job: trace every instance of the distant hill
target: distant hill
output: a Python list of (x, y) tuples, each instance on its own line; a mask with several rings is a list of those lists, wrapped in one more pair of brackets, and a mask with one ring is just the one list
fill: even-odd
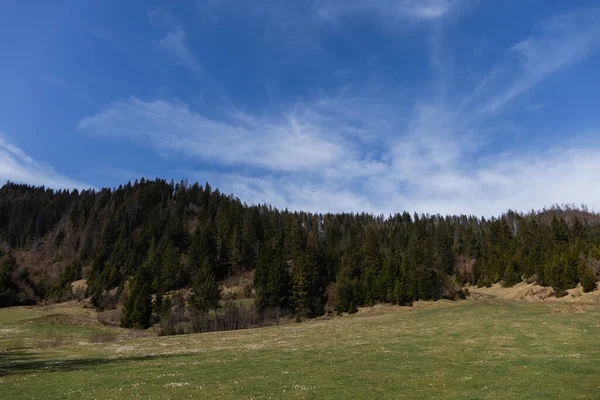
[(236, 198), (204, 185), (142, 179), (114, 189), (61, 191), (10, 183), (0, 188), (0, 306), (31, 303), (42, 300), (60, 300), (72, 297), (71, 282), (87, 279), (87, 295), (97, 307), (108, 308), (124, 303), (138, 292), (154, 296), (185, 288), (199, 287), (199, 280), (214, 279), (219, 281), (238, 276), (252, 276), (253, 280), (244, 291), (260, 309), (278, 307), (303, 316), (316, 316), (328, 311), (345, 312), (357, 307), (382, 302), (408, 305), (418, 299), (458, 298), (465, 295), (460, 288), (467, 283), (484, 286), (499, 282), (509, 286), (524, 279), (553, 287), (558, 296), (581, 282), (595, 281), (600, 263), (600, 216), (583, 208), (559, 207), (523, 214), (511, 211), (497, 218), (488, 219), (471, 216), (412, 215), (406, 212), (387, 217), (364, 214), (316, 214), (278, 210), (268, 205), (246, 205)]

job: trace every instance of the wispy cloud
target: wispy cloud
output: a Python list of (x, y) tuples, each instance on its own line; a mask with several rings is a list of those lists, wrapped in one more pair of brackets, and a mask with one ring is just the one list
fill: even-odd
[(459, 1), (447, 0), (374, 0), (370, 1), (352, 0), (327, 0), (314, 3), (318, 14), (321, 18), (328, 19), (337, 19), (342, 16), (370, 13), (380, 18), (389, 19), (420, 21), (432, 21), (442, 18), (450, 13), (454, 8), (458, 6)]
[[(585, 147), (572, 146), (563, 151), (560, 146), (535, 154), (514, 151), (490, 157), (480, 136), (486, 120), (463, 123), (453, 107), (441, 104), (420, 104), (406, 117), (397, 117), (392, 109), (380, 108), (377, 98), (356, 98), (351, 100), (330, 96), (296, 106), (279, 116), (266, 120), (239, 113), (227, 122), (215, 121), (192, 111), (182, 103), (146, 102), (136, 99), (115, 103), (99, 113), (81, 121), (79, 128), (86, 133), (128, 138), (142, 145), (151, 145), (158, 154), (183, 156), (212, 166), (195, 172), (185, 171), (188, 177), (202, 181), (207, 180), (251, 203), (269, 203), (277, 206), (321, 212), (364, 211), (386, 214), (403, 210), (446, 213), (465, 213), (481, 215), (496, 215), (508, 209), (526, 210), (556, 203), (583, 202), (595, 206), (600, 190), (592, 189), (596, 171), (600, 168), (600, 145), (588, 142)], [(339, 126), (333, 127), (325, 115), (334, 115)], [(224, 166), (233, 166), (236, 173), (221, 172)], [(377, 142), (376, 151), (367, 151), (373, 142)], [(355, 110), (363, 110), (357, 118)]]
[(92, 186), (72, 180), (67, 177), (56, 172), (52, 167), (40, 163), (34, 160), (20, 149), (9, 142), (4, 134), (0, 132), (0, 181), (4, 182), (8, 181), (38, 185), (59, 189), (66, 188), (88, 188)]
[(125, 137), (141, 143), (146, 143), (161, 153), (178, 152), (191, 158), (220, 162), (227, 165), (248, 165), (276, 170), (302, 171), (330, 165), (348, 155), (342, 144), (346, 139), (336, 131), (331, 131), (325, 124), (313, 125), (310, 120), (300, 118), (302, 110), (294, 111), (268, 119), (263, 119), (234, 110), (227, 121), (215, 120), (196, 112), (191, 111), (188, 106), (180, 102), (148, 101), (133, 98), (126, 101), (115, 102), (96, 115), (83, 119), (79, 124), (79, 130), (92, 134)]
[(539, 32), (535, 35), (527, 38), (512, 46), (509, 51), (517, 56), (520, 64), (520, 77), (509, 85), (506, 89), (488, 102), (484, 108), (483, 112), (492, 112), (497, 111), (513, 99), (531, 88), (549, 76), (579, 62), (600, 48), (600, 27), (597, 23), (600, 13), (600, 9), (594, 9), (581, 12), (567, 14), (545, 21), (539, 25)]
[(188, 177), (202, 181), (209, 179), (226, 193), (232, 193), (248, 203), (267, 203), (282, 208), (320, 212), (371, 212), (386, 215), (404, 210), (430, 213), (496, 216), (510, 209), (526, 212), (533, 209), (537, 210), (556, 204), (585, 204), (598, 211), (600, 207), (598, 200), (600, 194), (595, 173), (600, 167), (600, 145), (585, 150), (577, 147), (567, 148), (556, 148), (536, 154), (517, 153), (489, 159), (472, 169), (466, 169), (455, 163), (411, 179), (409, 185), (399, 185), (393, 170), (370, 176), (360, 190), (333, 182), (324, 182), (293, 176), (275, 178), (268, 176), (256, 177), (239, 174), (222, 174), (207, 170), (186, 173)]
[(175, 15), (160, 9), (148, 10), (148, 17), (151, 23), (158, 29), (164, 32), (164, 36), (154, 42), (159, 48), (171, 57), (173, 61), (191, 69), (197, 73), (202, 73), (202, 66), (190, 49), (187, 43), (187, 34), (183, 26)]
[[(534, 154), (510, 148), (500, 155), (488, 147), (487, 132), (499, 128), (493, 115), (552, 74), (582, 60), (595, 50), (596, 30), (586, 18), (578, 14), (543, 22), (539, 33), (513, 45), (507, 56), (519, 55), (519, 73), (504, 64), (497, 66), (461, 98), (423, 98), (412, 104), (404, 102), (392, 89), (377, 92), (353, 88), (287, 105), (263, 115), (231, 109), (225, 119), (217, 119), (178, 101), (129, 99), (115, 102), (79, 122), (79, 130), (88, 134), (129, 140), (152, 149), (165, 157), (185, 157), (206, 166), (186, 173), (194, 179), (213, 181), (226, 192), (232, 192), (245, 201), (313, 211), (365, 211), (385, 214), (404, 210), (430, 212), (496, 215), (508, 209), (528, 210), (555, 203), (586, 203), (599, 207), (600, 190), (594, 183), (600, 164), (600, 141), (587, 141), (585, 145), (558, 143)], [(506, 134), (511, 134), (511, 125), (501, 125)], [(577, 26), (573, 21), (588, 21)]]
[(296, 4), (269, 0), (251, 3), (241, 0), (203, 0), (198, 2), (198, 9), (202, 15), (214, 19), (223, 11), (234, 12), (241, 9), (246, 14), (254, 16), (260, 15), (273, 17), (284, 14), (291, 18), (292, 12), (297, 16), (304, 14), (308, 17), (316, 18), (329, 22), (348, 16), (360, 14), (372, 14), (378, 17), (402, 20), (423, 21), (430, 21), (442, 18), (458, 8), (474, 2), (471, 0), (373, 0), (369, 1), (355, 0), (312, 0)]
[(175, 30), (177, 31), (167, 33), (163, 38), (156, 42), (159, 47), (173, 56), (176, 61), (189, 68), (197, 72), (201, 72), (202, 68), (199, 62), (189, 49), (186, 43), (187, 33), (182, 29)]
[(203, 22), (222, 22), (222, 16), (238, 15), (248, 19), (261, 21), (258, 25), (264, 29), (264, 39), (271, 45), (280, 47), (288, 52), (304, 54), (320, 52), (322, 35), (333, 27), (339, 28), (355, 18), (372, 17), (378, 21), (377, 26), (383, 25), (391, 29), (395, 34), (406, 31), (409, 27), (441, 21), (459, 11), (477, 4), (479, 0), (373, 0), (369, 1), (357, 0), (313, 0), (297, 2), (290, 1), (266, 0), (251, 2), (244, 0), (199, 0), (196, 5)]

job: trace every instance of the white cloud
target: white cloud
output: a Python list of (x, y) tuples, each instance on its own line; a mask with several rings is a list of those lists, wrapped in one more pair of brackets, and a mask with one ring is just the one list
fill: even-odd
[(600, 145), (585, 149), (575, 147), (565, 149), (557, 147), (534, 155), (530, 154), (518, 153), (492, 158), (486, 163), (469, 170), (462, 169), (454, 165), (449, 174), (438, 171), (419, 187), (420, 190), (407, 199), (414, 209), (419, 209), (430, 212), (451, 213), (471, 213), (479, 215), (496, 215), (509, 209), (524, 211), (542, 208), (553, 204), (582, 203), (598, 208), (600, 192), (594, 176), (600, 167)]
[(266, 203), (276, 207), (317, 212), (369, 212), (387, 215), (405, 210), (429, 213), (494, 216), (511, 209), (525, 212), (557, 204), (586, 204), (595, 209), (600, 210), (600, 188), (596, 183), (596, 171), (600, 170), (600, 146), (585, 149), (575, 148), (563, 149), (555, 148), (534, 155), (519, 153), (494, 157), (472, 168), (466, 169), (457, 162), (443, 167), (431, 169), (426, 173), (413, 177), (406, 182), (401, 182), (395, 171), (390, 169), (368, 176), (358, 190), (339, 180), (329, 180), (321, 177), (305, 178), (291, 174), (283, 177), (266, 176), (258, 177), (209, 171), (186, 172), (186, 176), (201, 181), (208, 180), (226, 193), (231, 193), (251, 204)]
[[(492, 114), (554, 73), (582, 60), (596, 48), (596, 28), (589, 24), (576, 27), (573, 22), (584, 17), (572, 15), (544, 22), (541, 33), (515, 44), (509, 54), (520, 56), (520, 73), (502, 84), (508, 89), (495, 90), (505, 66), (494, 67), (489, 75), (461, 99), (425, 99), (407, 106), (391, 87), (388, 92), (362, 91), (350, 88), (335, 95), (321, 96), (271, 111), (269, 115), (255, 115), (231, 109), (228, 118), (219, 120), (177, 101), (131, 99), (114, 102), (95, 114), (79, 121), (79, 130), (88, 134), (129, 139), (166, 157), (181, 156), (212, 166), (188, 174), (201, 181), (208, 179), (214, 185), (251, 203), (269, 203), (279, 207), (320, 212), (362, 211), (387, 214), (404, 210), (448, 214), (496, 215), (508, 209), (527, 210), (557, 203), (586, 203), (598, 209), (600, 192), (595, 182), (600, 166), (600, 143), (570, 144), (558, 143), (553, 147), (533, 154), (513, 149), (501, 154), (487, 145), (487, 131), (500, 129)], [(514, 128), (504, 123), (504, 134), (510, 135)]]
[(537, 35), (528, 37), (511, 47), (510, 51), (518, 56), (521, 68), (520, 78), (511, 83), (507, 88), (489, 101), (484, 108), (483, 112), (492, 112), (497, 111), (513, 99), (531, 88), (549, 76), (579, 62), (600, 48), (600, 26), (597, 22), (600, 17), (600, 10), (596, 9), (576, 13), (572, 13), (548, 20), (540, 25), (540, 31)]
[(442, 20), (460, 10), (469, 8), (480, 0), (327, 0), (289, 1), (267, 0), (256, 1), (238, 0), (197, 0), (197, 8), (203, 22), (222, 22), (222, 16), (238, 15), (245, 19), (258, 20), (257, 26), (262, 27), (265, 41), (287, 52), (303, 55), (323, 51), (321, 40), (322, 34), (332, 27), (341, 27), (352, 18), (365, 16), (373, 17), (387, 28), (395, 35), (412, 25), (425, 24)]
[(346, 16), (361, 14), (372, 14), (379, 18), (418, 21), (432, 21), (445, 17), (456, 9), (469, 3), (473, 3), (473, 0), (373, 0), (369, 1), (357, 0), (315, 0), (299, 3), (288, 3), (270, 0), (250, 3), (242, 0), (203, 0), (198, 2), (198, 10), (202, 15), (218, 21), (217, 15), (225, 11), (232, 12), (242, 12), (253, 17), (260, 16), (266, 16), (270, 18), (287, 17), (285, 22), (290, 23), (293, 18), (316, 18), (326, 22), (330, 22)]
[(324, 124), (316, 125), (309, 119), (301, 118), (302, 111), (294, 111), (269, 119), (262, 119), (237, 111), (232, 112), (231, 117), (228, 121), (219, 121), (190, 110), (187, 105), (179, 102), (145, 101), (133, 98), (127, 101), (119, 101), (112, 104), (102, 111), (93, 116), (85, 118), (79, 123), (79, 129), (84, 132), (99, 135), (109, 135), (128, 138), (139, 143), (146, 143), (160, 153), (176, 152), (191, 158), (220, 162), (227, 165), (249, 165), (275, 170), (306, 171), (331, 165), (351, 155), (342, 143), (346, 140), (341, 133), (333, 130)]
[(156, 42), (158, 47), (167, 52), (178, 62), (187, 67), (198, 72), (202, 72), (202, 67), (196, 58), (189, 49), (186, 43), (187, 33), (182, 29), (176, 29), (178, 30), (166, 34), (163, 38)]
[(89, 188), (90, 185), (74, 181), (58, 173), (51, 167), (37, 162), (30, 157), (17, 147), (13, 145), (5, 139), (5, 135), (0, 132), (0, 181), (5, 182), (10, 181), (20, 183), (25, 183), (33, 185), (44, 186), (57, 189), (70, 188)]
[[(268, 203), (278, 207), (323, 212), (370, 212), (387, 214), (404, 210), (435, 213), (461, 213), (491, 216), (510, 209), (527, 210), (557, 203), (586, 203), (597, 207), (600, 190), (593, 189), (596, 171), (600, 170), (600, 147), (592, 143), (582, 147), (574, 145), (563, 151), (557, 147), (533, 155), (516, 151), (501, 155), (490, 155), (480, 135), (479, 122), (462, 122), (455, 109), (444, 105), (418, 105), (405, 123), (390, 110), (381, 111), (375, 98), (340, 99), (332, 97), (296, 105), (282, 115), (266, 120), (237, 112), (229, 122), (215, 121), (191, 110), (182, 103), (146, 102), (136, 99), (114, 103), (99, 113), (80, 121), (79, 129), (86, 133), (128, 138), (165, 155), (185, 155), (189, 159), (211, 164), (211, 168), (186, 174), (193, 179), (209, 182), (249, 203)], [(381, 144), (376, 156), (365, 150), (371, 139)], [(350, 125), (356, 129), (349, 134), (343, 129), (351, 115), (361, 120)], [(224, 167), (233, 166), (236, 173), (217, 172)], [(329, 114), (336, 116), (332, 122), (326, 118)], [(390, 124), (380, 124), (381, 119), (387, 119)], [(358, 118), (353, 112), (361, 109)]]
[(148, 17), (151, 23), (158, 29), (164, 32), (164, 36), (155, 42), (156, 46), (169, 55), (175, 62), (180, 64), (193, 70), (197, 73), (202, 73), (202, 67), (200, 63), (189, 48), (187, 42), (187, 33), (178, 19), (173, 14), (160, 9), (148, 10)]
[(359, 14), (372, 14), (380, 18), (387, 19), (418, 21), (433, 21), (442, 18), (450, 13), (454, 7), (458, 6), (459, 1), (447, 0), (374, 0), (370, 1), (354, 0), (324, 0), (316, 3), (317, 11), (318, 15), (324, 19), (331, 19), (336, 20), (340, 17)]

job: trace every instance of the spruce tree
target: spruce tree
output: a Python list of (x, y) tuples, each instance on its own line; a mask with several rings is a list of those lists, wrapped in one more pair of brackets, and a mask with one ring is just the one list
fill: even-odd
[(309, 257), (305, 254), (298, 254), (293, 262), (292, 287), (292, 303), (297, 314), (301, 316), (305, 316), (309, 314), (311, 310), (310, 307), (310, 273), (311, 267)]
[(138, 272), (136, 276), (133, 280), (127, 295), (122, 313), (121, 322), (121, 326), (129, 328), (142, 329), (149, 328), (152, 311), (152, 298), (150, 290), (149, 275), (147, 268), (143, 267)]
[(581, 279), (581, 284), (584, 292), (590, 292), (596, 289), (597, 284), (596, 283), (596, 277), (592, 270), (589, 268), (587, 268)]
[(193, 285), (192, 292), (188, 300), (189, 307), (193, 314), (200, 317), (205, 318), (210, 311), (214, 310), (216, 318), (216, 313), (220, 305), (221, 288), (214, 275), (207, 260), (205, 260), (202, 265)]

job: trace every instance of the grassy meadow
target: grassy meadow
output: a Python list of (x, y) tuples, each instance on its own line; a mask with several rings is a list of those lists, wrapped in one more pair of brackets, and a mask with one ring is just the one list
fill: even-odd
[(354, 399), (532, 399), (530, 398), (600, 399), (600, 307), (592, 304), (534, 303), (490, 299), (455, 302), (420, 302), (411, 307), (376, 306), (356, 314), (251, 330), (165, 337), (131, 337), (131, 333), (118, 328), (103, 327), (94, 320), (93, 311), (72, 305), (0, 309), (0, 399), (119, 399), (142, 398), (171, 399), (188, 398), (243, 399), (319, 399), (323, 398)]

